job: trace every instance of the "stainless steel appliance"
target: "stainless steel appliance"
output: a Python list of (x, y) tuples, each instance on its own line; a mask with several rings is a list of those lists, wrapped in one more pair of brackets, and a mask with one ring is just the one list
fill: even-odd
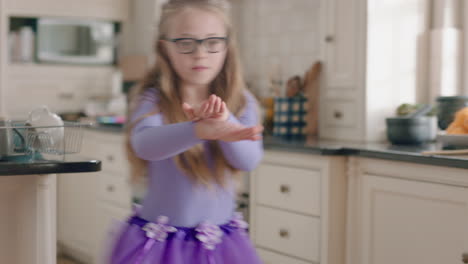
[(49, 62), (79, 64), (111, 64), (114, 62), (116, 37), (114, 23), (107, 21), (83, 20), (79, 20), (59, 18), (39, 18), (37, 32), (37, 58), (39, 62)]

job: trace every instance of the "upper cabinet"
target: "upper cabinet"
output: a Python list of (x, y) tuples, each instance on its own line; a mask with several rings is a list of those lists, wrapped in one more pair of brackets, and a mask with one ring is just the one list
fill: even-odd
[(322, 13), (322, 20), (320, 42), (324, 65), (321, 82), (320, 119), (320, 137), (327, 139), (366, 141), (379, 141), (385, 139), (385, 118), (393, 115), (397, 106), (403, 102), (420, 103), (427, 101), (427, 79), (428, 35), (430, 9), (429, 8), (430, 0), (394, 0), (390, 1), (368, 0), (322, 0), (323, 9), (327, 11)]
[(327, 1), (326, 12), (327, 16), (326, 18), (325, 33), (323, 37), (323, 42), (325, 43), (326, 65), (325, 77), (327, 86), (331, 88), (336, 88), (355, 89), (357, 82), (357, 69), (356, 65), (360, 46), (357, 32), (363, 30), (359, 23), (359, 16), (349, 14), (357, 14), (358, 8), (357, 3), (361, 0), (350, 0), (346, 1), (340, 0)]
[(5, 7), (8, 14), (16, 15), (35, 16), (54, 16), (81, 17), (101, 19), (114, 20), (120, 21), (128, 19), (129, 1), (127, 0), (83, 0), (79, 1), (73, 0), (43, 0), (39, 1), (21, 0), (6, 0)]

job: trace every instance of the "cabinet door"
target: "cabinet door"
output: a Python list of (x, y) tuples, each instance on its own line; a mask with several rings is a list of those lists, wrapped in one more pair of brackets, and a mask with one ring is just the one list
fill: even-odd
[(363, 176), (360, 231), (362, 245), (357, 247), (360, 252), (360, 264), (401, 264), (420, 263), (429, 264), (452, 263), (462, 263), (461, 257), (464, 252), (468, 252), (468, 189), (461, 187), (391, 178), (367, 174)]
[(128, 209), (123, 209), (119, 207), (116, 207), (107, 203), (99, 203), (97, 208), (98, 210), (97, 215), (97, 229), (95, 234), (93, 237), (97, 243), (95, 249), (94, 255), (94, 259), (93, 263), (97, 264), (106, 263), (104, 260), (109, 253), (112, 244), (117, 238), (119, 232), (122, 226), (130, 215), (132, 210)]
[(326, 86), (332, 88), (355, 88), (358, 65), (358, 57), (361, 53), (359, 43), (364, 42), (360, 33), (364, 32), (365, 23), (360, 24), (361, 4), (361, 0), (328, 0), (323, 1), (326, 7), (325, 32), (323, 38), (325, 50), (325, 66)]
[(126, 20), (128, 17), (128, 10), (129, 0), (86, 0), (82, 1), (64, 0), (43, 0), (39, 1), (19, 0), (6, 0), (6, 6), (7, 12), (16, 14), (17, 15), (23, 14), (28, 15), (34, 14), (34, 16), (52, 16), (90, 18), (96, 18), (114, 20)]
[(76, 111), (84, 108), (90, 94), (104, 92), (113, 68), (109, 66), (98, 66), (94, 67), (78, 66), (62, 66), (38, 64), (10, 64), (6, 69), (4, 96), (5, 107), (12, 118), (21, 120), (27, 118), (27, 113), (35, 107), (39, 105), (48, 105), (49, 109), (55, 112), (61, 112)]

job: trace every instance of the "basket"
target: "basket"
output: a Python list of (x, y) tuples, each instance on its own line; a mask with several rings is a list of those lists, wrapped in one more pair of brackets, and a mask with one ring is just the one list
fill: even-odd
[(36, 154), (36, 152), (41, 153), (55, 155), (62, 155), (79, 153), (81, 150), (83, 138), (83, 128), (90, 126), (92, 124), (75, 122), (64, 122), (64, 124), (59, 126), (31, 126), (24, 122), (15, 122), (8, 126), (0, 127), (0, 129), (5, 129), (9, 130), (6, 134), (10, 136), (10, 146), (7, 152), (8, 156)]

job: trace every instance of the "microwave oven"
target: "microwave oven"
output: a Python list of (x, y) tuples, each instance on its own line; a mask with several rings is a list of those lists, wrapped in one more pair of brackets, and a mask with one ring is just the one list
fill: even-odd
[(80, 64), (114, 64), (116, 37), (114, 22), (87, 20), (80, 20), (53, 18), (39, 18), (37, 24), (37, 44), (36, 48), (37, 60), (41, 62)]

